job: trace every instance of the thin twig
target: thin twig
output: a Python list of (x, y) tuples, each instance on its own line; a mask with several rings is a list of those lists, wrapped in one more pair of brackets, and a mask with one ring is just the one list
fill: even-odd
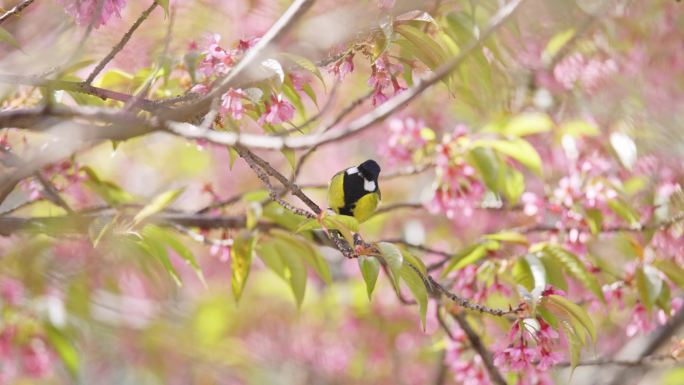
[(0, 24), (1, 24), (7, 19), (15, 15), (17, 15), (26, 8), (34, 2), (34, 0), (24, 0), (18, 4), (11, 9), (0, 16)]
[(515, 308), (509, 308), (508, 310), (491, 308), (483, 305), (473, 303), (465, 299), (450, 291), (433, 279), (431, 276), (427, 275), (426, 278), (430, 284), (431, 287), (435, 289), (435, 291), (442, 293), (448, 298), (462, 307), (469, 310), (501, 317), (508, 315), (520, 313), (524, 310), (524, 306), (520, 305)]
[(64, 209), (68, 213), (73, 213), (74, 211), (64, 199), (60, 195), (59, 191), (53, 183), (49, 180), (38, 170), (34, 175), (42, 186), (43, 188), (46, 199)]
[(149, 16), (154, 9), (158, 6), (158, 2), (154, 1), (139, 17), (130, 28), (123, 36), (121, 40), (116, 44), (105, 58), (99, 62), (95, 68), (85, 80), (83, 84), (91, 84), (95, 78), (104, 68), (125, 46), (131, 38), (133, 34), (139, 27)]

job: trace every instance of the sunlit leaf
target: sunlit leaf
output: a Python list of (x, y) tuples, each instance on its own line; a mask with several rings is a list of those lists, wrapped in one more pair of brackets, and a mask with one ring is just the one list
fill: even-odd
[(0, 28), (0, 42), (3, 42), (8, 44), (16, 48), (20, 48), (19, 44), (15, 38), (5, 29), (1, 27)]
[(289, 246), (295, 248), (297, 253), (308, 265), (312, 267), (317, 274), (324, 282), (329, 284), (332, 283), (332, 278), (328, 264), (317, 248), (308, 241), (301, 237), (285, 231), (274, 229), (270, 233), (279, 239), (289, 244)]
[(169, 275), (178, 286), (182, 286), (182, 281), (180, 276), (172, 264), (170, 260), (164, 244), (152, 234), (151, 236), (149, 229), (144, 228), (142, 231), (142, 239), (136, 243), (141, 246), (148, 254), (154, 256), (162, 265)]
[(684, 269), (676, 263), (672, 261), (668, 260), (658, 260), (652, 263), (659, 270), (666, 275), (669, 280), (677, 286), (682, 289), (684, 289)]
[(556, 33), (549, 41), (544, 49), (542, 53), (542, 58), (547, 61), (548, 61), (555, 57), (558, 52), (574, 37), (576, 32), (574, 28), (571, 28), (566, 30)]
[(553, 122), (547, 114), (541, 113), (523, 113), (512, 118), (507, 122), (502, 129), (502, 133), (506, 135), (519, 137), (534, 134), (548, 132), (553, 128)]
[(434, 69), (444, 61), (445, 54), (443, 49), (428, 35), (419, 29), (409, 25), (401, 25), (396, 28), (396, 31), (409, 41), (416, 48), (415, 52), (418, 59), (420, 60), (430, 68)]
[(324, 86), (325, 84), (324, 80), (317, 66), (311, 61), (305, 57), (298, 55), (290, 53), (279, 53), (278, 57), (288, 60), (294, 63), (301, 68), (311, 73), (317, 77)]
[(512, 243), (516, 243), (525, 245), (530, 244), (526, 236), (518, 232), (512, 231), (501, 231), (501, 232), (489, 234), (484, 235), (484, 238), (498, 241)]
[(83, 184), (106, 202), (114, 206), (134, 202), (135, 198), (130, 194), (114, 183), (112, 182), (100, 179), (98, 175), (92, 168), (85, 166), (80, 169), (85, 172), (88, 178)]
[(141, 209), (134, 217), (132, 223), (134, 227), (139, 224), (146, 219), (155, 214), (161, 211), (170, 205), (182, 193), (184, 189), (177, 189), (164, 192), (154, 197), (152, 201)]
[(650, 266), (636, 268), (635, 275), (635, 280), (641, 303), (646, 307), (649, 312), (651, 311), (659, 295), (663, 285), (663, 282), (657, 274), (657, 270)]
[(586, 311), (581, 307), (565, 298), (558, 295), (553, 294), (546, 297), (548, 301), (558, 306), (567, 312), (571, 316), (580, 322), (582, 326), (586, 329), (592, 341), (596, 341), (596, 331), (593, 322)]
[(500, 181), (503, 175), (504, 168), (502, 166), (500, 161), (492, 150), (487, 148), (481, 148), (477, 147), (470, 150), (469, 153), (470, 163), (477, 169), (487, 187), (494, 192), (499, 192), (500, 188)]
[(275, 247), (281, 259), (282, 265), (282, 276), (290, 286), (294, 295), (298, 307), (302, 305), (306, 288), (307, 279), (306, 268), (303, 260), (292, 245), (285, 242), (277, 242)]
[(385, 262), (389, 268), (392, 277), (398, 284), (398, 278), (400, 277), (400, 273), (403, 263), (403, 255), (400, 249), (395, 245), (391, 243), (385, 242), (378, 242), (377, 246)]
[(370, 300), (378, 277), (380, 268), (380, 264), (377, 258), (373, 257), (369, 257), (361, 255), (358, 259), (358, 264), (363, 277), (365, 283), (369, 300)]
[(451, 271), (460, 269), (468, 265), (473, 264), (477, 262), (487, 254), (487, 249), (486, 245), (482, 243), (471, 245), (452, 257), (449, 262), (445, 267), (442, 272), (443, 277), (447, 275)]
[(479, 147), (490, 148), (514, 159), (538, 175), (541, 175), (542, 171), (541, 164), (541, 159), (539, 155), (532, 145), (524, 139), (498, 140), (496, 139), (480, 139), (472, 143), (473, 148)]
[(169, 13), (169, 0), (155, 0), (159, 6), (161, 6), (165, 13), (165, 15), (168, 19)]
[(562, 265), (567, 273), (579, 281), (598, 298), (603, 301), (605, 301), (601, 287), (595, 275), (589, 272), (582, 261), (574, 254), (558, 246), (550, 245), (544, 248), (543, 252), (548, 254), (552, 258)]
[(78, 352), (74, 346), (71, 338), (65, 336), (61, 330), (51, 325), (46, 325), (45, 328), (48, 340), (51, 346), (57, 354), (72, 378), (76, 378), (80, 367), (80, 358)]
[(247, 229), (251, 230), (255, 228), (261, 218), (263, 214), (263, 209), (262, 205), (258, 202), (250, 202), (247, 208), (246, 213), (246, 221)]
[(638, 212), (633, 209), (630, 205), (620, 199), (612, 199), (607, 202), (609, 208), (615, 213), (633, 226), (638, 226), (640, 222)]
[(234, 243), (231, 249), (231, 265), (232, 277), (231, 284), (233, 293), (236, 301), (239, 301), (247, 281), (251, 266), (256, 238), (252, 233), (246, 230), (242, 230), (234, 239)]
[(198, 278), (206, 288), (206, 283), (201, 269), (197, 261), (192, 253), (177, 237), (177, 235), (167, 229), (154, 225), (149, 224), (145, 226), (145, 235), (154, 238), (159, 242), (170, 248), (193, 269)]
[(594, 124), (590, 122), (583, 120), (569, 120), (560, 125), (559, 132), (563, 135), (568, 135), (572, 137), (591, 136), (598, 136), (600, 133), (600, 129)]

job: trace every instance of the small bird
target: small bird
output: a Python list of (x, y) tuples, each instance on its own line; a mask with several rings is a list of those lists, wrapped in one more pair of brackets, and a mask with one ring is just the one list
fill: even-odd
[(371, 217), (381, 200), (381, 195), (378, 184), (378, 179), (381, 169), (377, 162), (373, 160), (367, 160), (356, 167), (352, 167), (339, 172), (333, 176), (330, 182), (328, 192), (328, 203), (331, 209), (339, 214), (351, 216), (355, 218), (360, 222), (364, 222)]

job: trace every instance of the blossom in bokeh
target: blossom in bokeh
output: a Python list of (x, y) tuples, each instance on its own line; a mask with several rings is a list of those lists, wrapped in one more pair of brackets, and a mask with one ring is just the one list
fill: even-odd
[(423, 121), (409, 117), (404, 119), (396, 118), (389, 119), (388, 126), (390, 134), (385, 147), (383, 149), (389, 159), (399, 162), (410, 162), (413, 158), (413, 154), (427, 144), (425, 123)]
[(32, 338), (28, 344), (28, 345), (23, 348), (21, 356), (23, 368), (25, 373), (32, 377), (39, 378), (45, 377), (52, 372), (54, 358), (52, 353), (41, 338)]
[(601, 60), (597, 58), (586, 59), (581, 53), (575, 53), (566, 57), (562, 60), (554, 67), (553, 72), (554, 79), (566, 89), (569, 90), (578, 85), (589, 92), (595, 91), (609, 76), (617, 72), (618, 68), (616, 62), (612, 59)]
[(394, 94), (405, 90), (404, 86), (400, 85), (396, 76), (403, 71), (403, 67), (400, 65), (391, 63), (389, 58), (382, 56), (375, 61), (371, 67), (372, 72), (370, 77), (367, 82), (369, 86), (373, 88), (372, 100), (372, 104), (376, 106), (383, 103), (389, 99), (385, 92), (392, 85)]
[(266, 110), (259, 120), (259, 124), (264, 124), (264, 122), (271, 124), (279, 124), (292, 119), (294, 115), (295, 109), (293, 105), (290, 102), (283, 98), (282, 93), (276, 96), (272, 94), (270, 102), (266, 104)]
[(126, 0), (103, 0), (101, 4), (99, 0), (57, 0), (71, 16), (75, 18), (76, 23), (80, 25), (88, 25), (92, 23), (94, 28), (98, 28), (106, 24), (110, 19), (112, 15), (116, 15), (117, 17), (121, 17), (121, 11), (126, 4)]
[(19, 281), (13, 278), (7, 277), (2, 277), (0, 280), (0, 298), (4, 303), (12, 306), (16, 306), (20, 304), (24, 297), (24, 288), (23, 284)]
[(336, 76), (339, 81), (343, 80), (346, 75), (354, 71), (354, 66), (353, 59), (355, 54), (351, 53), (346, 55), (342, 58), (333, 63), (330, 67), (329, 71)]
[(241, 119), (244, 113), (245, 109), (242, 103), (242, 98), (245, 97), (245, 93), (240, 89), (232, 89), (232, 88), (222, 96), (221, 101), (221, 107), (220, 111), (222, 115), (230, 114), (233, 119), (237, 120)]

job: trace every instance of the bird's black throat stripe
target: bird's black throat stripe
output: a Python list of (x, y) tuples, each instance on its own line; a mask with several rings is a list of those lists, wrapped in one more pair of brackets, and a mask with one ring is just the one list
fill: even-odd
[[(371, 192), (364, 190), (364, 184), (365, 180), (360, 172), (349, 174), (345, 171), (343, 184), (344, 188), (344, 196), (345, 206), (339, 209), (339, 214), (353, 216), (353, 210), (355, 207), (358, 200), (362, 197)], [(374, 191), (377, 191), (377, 182), (376, 182)]]

